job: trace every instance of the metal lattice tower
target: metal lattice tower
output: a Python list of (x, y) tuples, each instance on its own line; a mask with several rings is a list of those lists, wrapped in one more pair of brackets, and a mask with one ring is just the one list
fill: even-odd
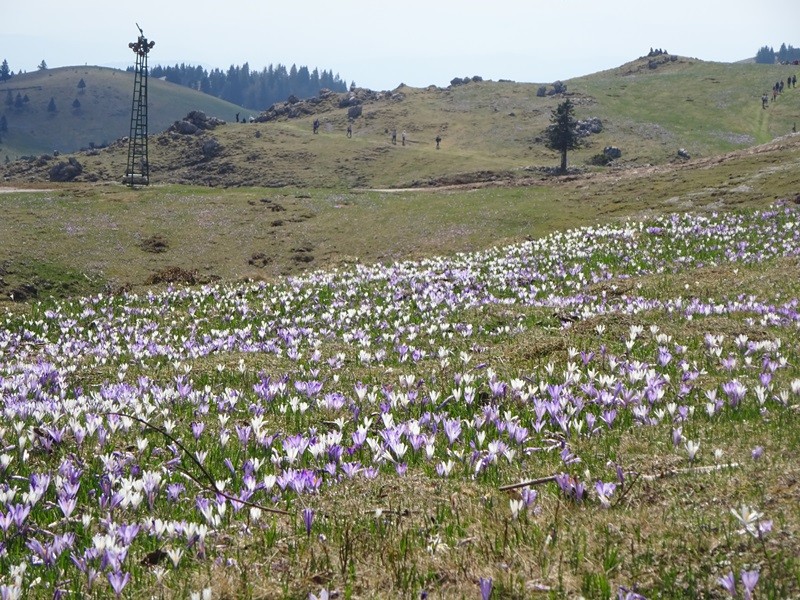
[(144, 35), (142, 29), (137, 24), (140, 34), (137, 41), (128, 45), (136, 55), (135, 70), (127, 167), (124, 182), (131, 186), (149, 184), (148, 135), (148, 128), (147, 109), (148, 105), (147, 90), (147, 57), (150, 50), (155, 45), (154, 41), (148, 41)]

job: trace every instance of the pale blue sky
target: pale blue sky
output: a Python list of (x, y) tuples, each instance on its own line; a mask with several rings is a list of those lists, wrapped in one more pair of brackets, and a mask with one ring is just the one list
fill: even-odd
[(137, 38), (136, 22), (156, 45), (148, 58), (150, 65), (184, 63), (222, 69), (247, 62), (257, 71), (271, 63), (332, 70), (348, 82), (378, 90), (394, 88), (402, 82), (419, 88), (431, 84), (446, 86), (453, 77), (480, 75), (485, 79), (549, 83), (612, 68), (647, 53), (650, 47), (667, 49), (671, 53), (714, 61), (733, 62), (750, 57), (763, 45), (800, 44), (800, 1), (776, 0), (765, 4), (751, 0), (671, 0), (654, 4), (635, 0), (551, 0), (545, 3), (534, 0), (393, 0), (305, 0), (298, 2), (191, 0), (140, 0), (126, 3), (108, 0), (13, 1), (0, 8), (0, 60), (7, 59), (13, 71), (33, 71), (43, 59), (51, 67), (89, 64), (124, 68), (135, 59), (127, 44)]

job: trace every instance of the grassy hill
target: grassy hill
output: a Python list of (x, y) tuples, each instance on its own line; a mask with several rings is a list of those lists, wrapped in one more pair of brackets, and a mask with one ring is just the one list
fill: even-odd
[[(565, 95), (536, 95), (540, 85), (508, 82), (474, 82), (449, 88), (398, 88), (391, 93), (375, 94), (362, 104), (362, 115), (354, 121), (353, 139), (346, 138), (347, 108), (340, 107), (343, 96), (334, 95), (313, 105), (313, 113), (297, 118), (250, 124), (231, 123), (201, 135), (158, 134), (150, 147), (151, 181), (221, 186), (388, 187), (420, 186), (529, 176), (536, 169), (557, 164), (556, 154), (546, 149), (540, 138), (553, 110)], [(639, 59), (615, 69), (564, 82), (579, 119), (600, 119), (603, 131), (587, 137), (585, 147), (570, 154), (570, 165), (586, 168), (605, 146), (616, 146), (623, 151), (615, 166), (638, 166), (676, 161), (678, 148), (684, 148), (694, 157), (706, 157), (762, 143), (790, 132), (800, 118), (800, 90), (788, 89), (765, 110), (761, 106), (761, 97), (774, 83), (798, 72), (795, 66), (712, 63), (677, 57), (654, 65), (650, 58)], [(157, 131), (209, 98), (161, 82), (153, 82), (151, 131)], [(86, 180), (116, 180), (125, 169), (127, 147), (123, 143), (94, 156), (80, 156)], [(60, 92), (58, 104), (65, 105), (55, 117), (46, 113), (47, 91), (37, 100), (41, 119), (55, 127), (84, 117), (72, 114), (68, 106), (80, 76), (88, 77), (80, 68), (60, 71), (70, 93)], [(18, 181), (46, 179), (47, 166), (25, 165), (5, 171), (5, 177)], [(118, 93), (121, 99), (128, 98), (128, 75), (104, 70), (107, 80), (125, 82)], [(116, 109), (121, 135), (128, 132), (127, 104), (121, 100)], [(210, 114), (231, 115), (233, 106), (217, 103), (204, 108)], [(213, 136), (221, 150), (213, 156), (204, 155), (202, 145)], [(40, 82), (57, 76), (59, 71), (34, 75)], [(321, 119), (320, 134), (312, 135), (312, 120)], [(390, 130), (398, 131), (398, 144), (390, 144)], [(86, 93), (89, 98), (95, 85), (89, 76)], [(85, 140), (97, 136), (89, 129), (82, 132)], [(405, 147), (399, 142), (402, 130), (408, 135)], [(434, 138), (442, 136), (441, 150), (436, 149)], [(168, 104), (170, 117), (162, 116)]]
[[(107, 68), (83, 66), (58, 68), (17, 75), (5, 82), (0, 83), (0, 113), (6, 116), (8, 131), (0, 134), (0, 159), (54, 152), (70, 152), (93, 145), (105, 145), (128, 134), (130, 130), (131, 107), (133, 87), (133, 73)], [(160, 132), (192, 110), (200, 110), (227, 120), (243, 109), (232, 104), (187, 88), (151, 78), (148, 85), (149, 99), (148, 107), (149, 129), (151, 133)], [(17, 94), (26, 99), (19, 107), (15, 105)], [(54, 101), (56, 112), (47, 111), (51, 97)], [(86, 87), (77, 87), (82, 79)], [(76, 100), (80, 103), (77, 108), (72, 105)]]

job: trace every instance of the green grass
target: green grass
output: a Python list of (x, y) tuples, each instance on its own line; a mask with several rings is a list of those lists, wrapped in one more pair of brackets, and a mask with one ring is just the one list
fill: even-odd
[[(133, 85), (133, 73), (108, 68), (84, 66), (58, 68), (17, 75), (0, 84), (0, 113), (6, 116), (9, 131), (0, 133), (0, 161), (7, 156), (12, 160), (24, 155), (37, 155), (51, 153), (55, 150), (65, 153), (96, 145), (106, 145), (129, 134)], [(148, 124), (150, 133), (160, 132), (193, 110), (200, 110), (229, 121), (242, 108), (232, 104), (187, 88), (151, 78), (148, 82)], [(30, 99), (20, 108), (6, 104), (9, 92), (14, 100), (18, 93)], [(52, 97), (58, 111), (49, 113), (48, 104)], [(81, 78), (87, 86), (82, 89), (77, 88)], [(72, 107), (76, 98), (81, 105), (78, 109)]]
[[(5, 217), (0, 223), (0, 265), (17, 272), (27, 263), (48, 264), (85, 275), (86, 280), (112, 289), (143, 286), (153, 274), (172, 266), (197, 274), (199, 280), (265, 279), (360, 261), (367, 264), (475, 250), (542, 236), (556, 230), (670, 212), (719, 210), (764, 206), (779, 198), (793, 198), (800, 187), (800, 137), (792, 137), (771, 147), (675, 166), (656, 167), (564, 178), (534, 178), (525, 185), (446, 190), (393, 192), (316, 189), (213, 188), (159, 185), (133, 190), (121, 185), (55, 185), (47, 191), (4, 193), (0, 201)], [(153, 252), (146, 242), (155, 236), (164, 242), (163, 252)], [(7, 280), (1, 291), (6, 297), (15, 286)]]
[[(151, 182), (227, 187), (392, 188), (528, 178), (541, 168), (558, 166), (558, 154), (545, 148), (541, 136), (562, 96), (537, 97), (538, 84), (486, 81), (446, 88), (412, 88), (405, 86), (363, 104), (363, 115), (355, 120), (352, 140), (345, 137), (348, 110), (338, 107), (338, 96), (315, 105), (318, 113), (297, 119), (251, 124), (230, 123), (200, 136), (154, 135), (150, 145)], [(709, 159), (722, 153), (742, 150), (790, 133), (800, 114), (800, 92), (789, 88), (765, 110), (761, 108), (761, 95), (780, 79), (794, 73), (794, 67), (714, 63), (681, 57), (651, 70), (643, 58), (614, 69), (566, 81), (568, 93), (575, 104), (577, 119), (601, 118), (604, 130), (587, 138), (584, 147), (568, 154), (571, 167), (602, 173), (610, 170), (591, 166), (591, 160), (607, 146), (618, 146), (623, 152), (615, 166), (642, 167), (675, 163), (678, 149), (685, 148), (693, 157)], [(150, 131), (155, 134), (195, 107), (229, 121), (233, 108), (179, 87), (153, 81)], [(79, 154), (86, 181), (119, 181), (126, 168), (127, 145), (117, 144), (96, 155)], [(107, 119), (118, 119), (118, 134), (106, 136), (108, 142), (127, 134), (129, 123), (128, 91), (118, 86), (112, 103), (110, 90), (103, 92), (92, 121), (104, 127)], [(64, 109), (55, 117), (25, 118), (27, 130), (17, 129), (7, 143), (22, 143), (22, 138), (44, 140), (45, 124), (54, 128), (54, 135), (66, 135), (67, 115)], [(50, 162), (39, 166), (27, 164), (9, 166), (4, 173), (12, 181), (46, 180)], [(42, 85), (57, 74), (64, 80), (58, 95), (66, 95), (83, 71), (67, 69), (36, 76)], [(223, 147), (220, 155), (209, 159), (203, 155), (202, 144), (212, 136)], [(109, 70), (96, 70), (97, 76), (118, 84), (127, 75)], [(390, 144), (390, 130), (407, 131), (408, 144)], [(320, 134), (312, 135), (312, 120), (321, 119)], [(86, 95), (97, 93), (97, 85), (87, 81)], [(434, 148), (436, 135), (442, 136), (441, 150)]]

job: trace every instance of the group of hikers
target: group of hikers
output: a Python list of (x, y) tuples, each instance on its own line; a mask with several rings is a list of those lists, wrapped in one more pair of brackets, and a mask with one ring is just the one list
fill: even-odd
[[(313, 134), (318, 134), (320, 126), (320, 122), (318, 118), (313, 121), (312, 128)], [(352, 122), (348, 122), (346, 130), (346, 138), (352, 138), (353, 132)], [(391, 129), (391, 143), (396, 146), (397, 143), (397, 129)], [(401, 134), (401, 142), (402, 146), (405, 146), (407, 141), (407, 135), (405, 129)], [(437, 134), (435, 141), (437, 150), (440, 149), (440, 144), (442, 140), (441, 136)]]
[[(774, 84), (772, 88), (772, 102), (776, 101), (779, 95), (783, 92), (784, 88), (796, 88), (796, 80), (797, 82), (796, 74), (786, 78), (785, 87), (782, 79)], [(769, 100), (769, 95), (765, 92), (762, 96), (762, 108), (764, 109), (768, 108)]]

